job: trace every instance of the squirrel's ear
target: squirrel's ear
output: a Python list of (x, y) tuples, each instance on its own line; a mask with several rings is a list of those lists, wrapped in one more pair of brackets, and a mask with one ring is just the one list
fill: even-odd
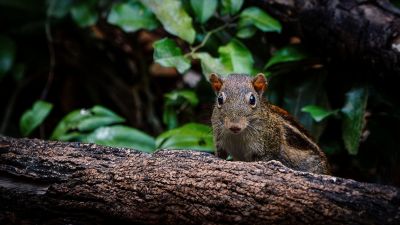
[(211, 84), (212, 89), (216, 92), (219, 92), (222, 86), (223, 82), (221, 78), (219, 78), (219, 76), (215, 73), (211, 73), (209, 76), (209, 80)]
[(252, 82), (254, 88), (257, 92), (258, 94), (262, 95), (265, 90), (266, 90), (267, 86), (267, 81), (264, 75), (265, 74), (260, 73), (256, 75)]

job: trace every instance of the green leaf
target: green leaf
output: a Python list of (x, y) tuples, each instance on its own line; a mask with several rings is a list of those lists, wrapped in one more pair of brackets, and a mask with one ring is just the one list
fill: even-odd
[(163, 123), (167, 125), (168, 130), (170, 130), (176, 128), (178, 125), (178, 120), (176, 110), (171, 106), (167, 106), (164, 108), (163, 115)]
[(300, 46), (296, 45), (289, 45), (287, 46), (282, 48), (273, 53), (273, 55), (263, 69), (267, 69), (276, 64), (281, 63), (287, 62), (298, 61), (308, 58), (307, 54)]
[(237, 40), (234, 39), (231, 41), (226, 45), (219, 48), (218, 51), (220, 54), (221, 61), (224, 66), (231, 72), (238, 73), (242, 73), (251, 74), (251, 73), (253, 69), (253, 65), (254, 61), (251, 53), (242, 43)]
[(208, 75), (211, 73), (216, 73), (222, 76), (225, 76), (231, 73), (231, 69), (226, 68), (221, 59), (219, 58), (213, 58), (209, 53), (203, 52), (198, 52), (200, 53), (195, 53), (193, 56), (194, 59), (199, 59), (201, 60), (201, 64), (202, 72), (206, 79), (208, 79)]
[(346, 93), (346, 101), (344, 106), (341, 110), (343, 115), (342, 126), (342, 137), (344, 141), (344, 144), (348, 152), (352, 155), (356, 155), (358, 152), (359, 143), (363, 128), (364, 128), (364, 117), (367, 104), (368, 94), (368, 90), (364, 87), (350, 89), (350, 91)]
[(212, 131), (211, 127), (201, 124), (194, 123), (190, 123), (180, 127), (163, 133), (156, 138), (156, 144), (157, 148), (170, 149), (186, 149), (204, 151), (209, 152), (213, 152), (213, 140)]
[(0, 79), (12, 68), (15, 58), (16, 51), (16, 47), (14, 41), (7, 37), (2, 35), (0, 35)]
[(256, 27), (252, 26), (246, 26), (239, 28), (237, 33), (236, 34), (237, 37), (244, 39), (252, 37), (256, 32)]
[(113, 117), (119, 119), (123, 119), (117, 115), (117, 114), (110, 110), (104, 107), (99, 105), (96, 105), (89, 110), (93, 113), (95, 114), (93, 115), (106, 116)]
[(126, 3), (114, 3), (108, 16), (107, 21), (111, 24), (117, 25), (123, 30), (127, 32), (134, 32), (142, 28), (150, 30), (157, 28), (158, 22), (152, 12), (145, 7), (139, 2), (135, 1), (130, 1)]
[(249, 7), (242, 11), (240, 15), (240, 20), (238, 24), (239, 25), (239, 29), (243, 29), (243, 27), (246, 27), (250, 25), (253, 25), (259, 29), (264, 32), (281, 32), (282, 27), (278, 20), (275, 19), (261, 9), (257, 7)]
[(154, 43), (154, 53), (153, 57), (155, 61), (156, 62), (163, 66), (168, 67), (174, 67), (181, 73), (183, 73), (190, 68), (190, 60), (184, 57), (181, 50), (172, 39), (164, 38)]
[(119, 116), (110, 110), (104, 107), (100, 106), (95, 106), (90, 109), (90, 116), (83, 118), (81, 118), (77, 124), (76, 128), (74, 128), (80, 131), (90, 131), (98, 128), (103, 126), (107, 126), (112, 124), (121, 123), (125, 121), (125, 119)]
[(94, 143), (114, 147), (123, 147), (135, 149), (141, 151), (150, 153), (154, 152), (155, 148), (155, 139), (149, 135), (139, 130), (130, 127), (119, 125), (115, 125), (113, 126), (105, 127), (101, 127), (97, 129), (82, 140), (83, 142)]
[(237, 13), (241, 8), (243, 4), (243, 0), (222, 0), (221, 2), (222, 6), (222, 10), (221, 10), (223, 15), (230, 14), (228, 15), (233, 15)]
[(201, 59), (201, 65), (204, 76), (208, 79), (208, 74), (212, 73), (216, 73), (222, 76), (225, 76), (231, 73), (241, 73), (252, 74), (253, 70), (253, 65), (254, 61), (250, 51), (240, 42), (234, 39), (225, 46), (221, 46), (218, 50), (220, 54), (220, 58), (214, 58), (207, 53), (201, 52), (193, 54), (193, 59)]
[(154, 0), (141, 0), (142, 4), (151, 10), (156, 16), (163, 26), (166, 31), (183, 39), (191, 44), (194, 42), (195, 37), (196, 33), (192, 25), (192, 18), (187, 14), (182, 5), (180, 0), (166, 0), (162, 1)]
[(187, 102), (192, 106), (196, 106), (198, 104), (199, 100), (195, 92), (191, 90), (175, 90), (177, 91), (173, 91), (164, 95), (166, 99), (166, 104), (169, 105), (181, 105), (182, 103), (181, 99)]
[(95, 8), (96, 2), (98, 1), (94, 0), (95, 1), (91, 0), (92, 1), (79, 1), (79, 3), (75, 5), (71, 8), (71, 14), (73, 19), (77, 24), (80, 27), (87, 27), (93, 25), (97, 22), (98, 18), (97, 12)]
[(75, 132), (78, 128), (79, 122), (86, 118), (90, 117), (92, 115), (91, 114), (90, 110), (84, 109), (80, 109), (82, 110), (75, 110), (66, 115), (64, 118), (62, 118), (54, 130), (50, 138), (52, 140), (61, 140), (66, 141), (71, 140), (73, 139), (67, 139), (64, 137), (70, 137), (66, 134), (69, 132)]
[(124, 119), (105, 107), (99, 106), (95, 106), (90, 109), (86, 110), (87, 109), (76, 110), (70, 113), (61, 120), (53, 132), (51, 139), (60, 140), (70, 140), (68, 138), (75, 138), (80, 135), (70, 135), (71, 132), (78, 132), (77, 134), (84, 132), (92, 131), (100, 127), (107, 126), (112, 124), (121, 123), (125, 121)]
[(164, 109), (163, 116), (163, 122), (167, 125), (168, 129), (172, 129), (177, 127), (178, 125), (178, 120), (177, 116), (179, 112), (186, 108), (188, 106), (194, 107), (198, 104), (199, 100), (195, 92), (191, 90), (180, 90), (176, 91), (173, 91), (164, 95), (165, 99)]
[(85, 119), (84, 119), (78, 124), (77, 129), (80, 131), (90, 131), (100, 127), (110, 125), (110, 124), (121, 123), (125, 121), (123, 118), (119, 117), (115, 118), (115, 117), (93, 116), (90, 117)]
[(191, 106), (196, 106), (199, 102), (199, 100), (195, 92), (191, 90), (181, 90), (176, 92), (179, 99), (179, 97), (181, 97), (190, 103)]
[(304, 107), (300, 110), (303, 112), (306, 112), (310, 114), (313, 119), (317, 122), (319, 122), (331, 115), (337, 113), (337, 110), (332, 111), (326, 110), (326, 109), (319, 106), (313, 105), (309, 105)]
[(201, 23), (203, 24), (204, 23), (215, 13), (218, 3), (218, 1), (216, 0), (200, 0), (202, 1), (196, 0), (190, 0), (191, 5), (197, 17), (197, 20)]
[(23, 136), (27, 136), (36, 128), (42, 123), (49, 114), (52, 109), (53, 105), (50, 103), (43, 101), (40, 100), (35, 102), (32, 108), (26, 111), (25, 111), (20, 120), (20, 129), (21, 133)]

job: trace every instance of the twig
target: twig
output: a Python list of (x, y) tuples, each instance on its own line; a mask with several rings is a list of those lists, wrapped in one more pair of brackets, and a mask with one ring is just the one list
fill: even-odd
[(207, 42), (211, 36), (211, 35), (224, 29), (233, 25), (235, 25), (230, 23), (238, 18), (239, 17), (235, 17), (230, 21), (228, 22), (223, 25), (213, 29), (207, 32), (206, 36), (204, 38), (200, 44), (196, 46), (192, 47), (190, 52), (185, 54), (184, 56), (187, 57), (193, 54), (198, 50), (204, 46)]

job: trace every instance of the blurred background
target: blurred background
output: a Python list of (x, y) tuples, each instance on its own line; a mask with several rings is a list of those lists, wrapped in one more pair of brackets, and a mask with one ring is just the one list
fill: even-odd
[(215, 98), (206, 77), (211, 71), (222, 75), (234, 72), (254, 75), (262, 71), (268, 78), (269, 84), (266, 97), (269, 101), (289, 111), (310, 131), (327, 155), (334, 175), (359, 180), (400, 186), (400, 150), (397, 141), (400, 140), (399, 76), (393, 73), (377, 71), (362, 63), (328, 56), (318, 51), (317, 46), (306, 44), (280, 21), (259, 7), (243, 0), (163, 0), (122, 0), (118, 1), (96, 0), (75, 1), (71, 0), (0, 0), (0, 134), (15, 137), (25, 137), (67, 141), (88, 142), (112, 146), (133, 148), (150, 153), (159, 148), (192, 149), (213, 153), (212, 133), (210, 125), (210, 118)]

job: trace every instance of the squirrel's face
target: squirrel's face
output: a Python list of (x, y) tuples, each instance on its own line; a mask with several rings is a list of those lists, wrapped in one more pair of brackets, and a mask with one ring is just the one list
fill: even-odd
[(236, 134), (240, 133), (248, 127), (252, 126), (251, 122), (256, 118), (257, 111), (260, 109), (262, 94), (266, 87), (266, 78), (262, 73), (253, 78), (246, 75), (232, 74), (225, 78), (221, 78), (215, 74), (211, 74), (210, 77), (211, 86), (212, 86), (217, 95), (216, 99), (215, 108), (219, 116), (219, 121), (226, 131)]

